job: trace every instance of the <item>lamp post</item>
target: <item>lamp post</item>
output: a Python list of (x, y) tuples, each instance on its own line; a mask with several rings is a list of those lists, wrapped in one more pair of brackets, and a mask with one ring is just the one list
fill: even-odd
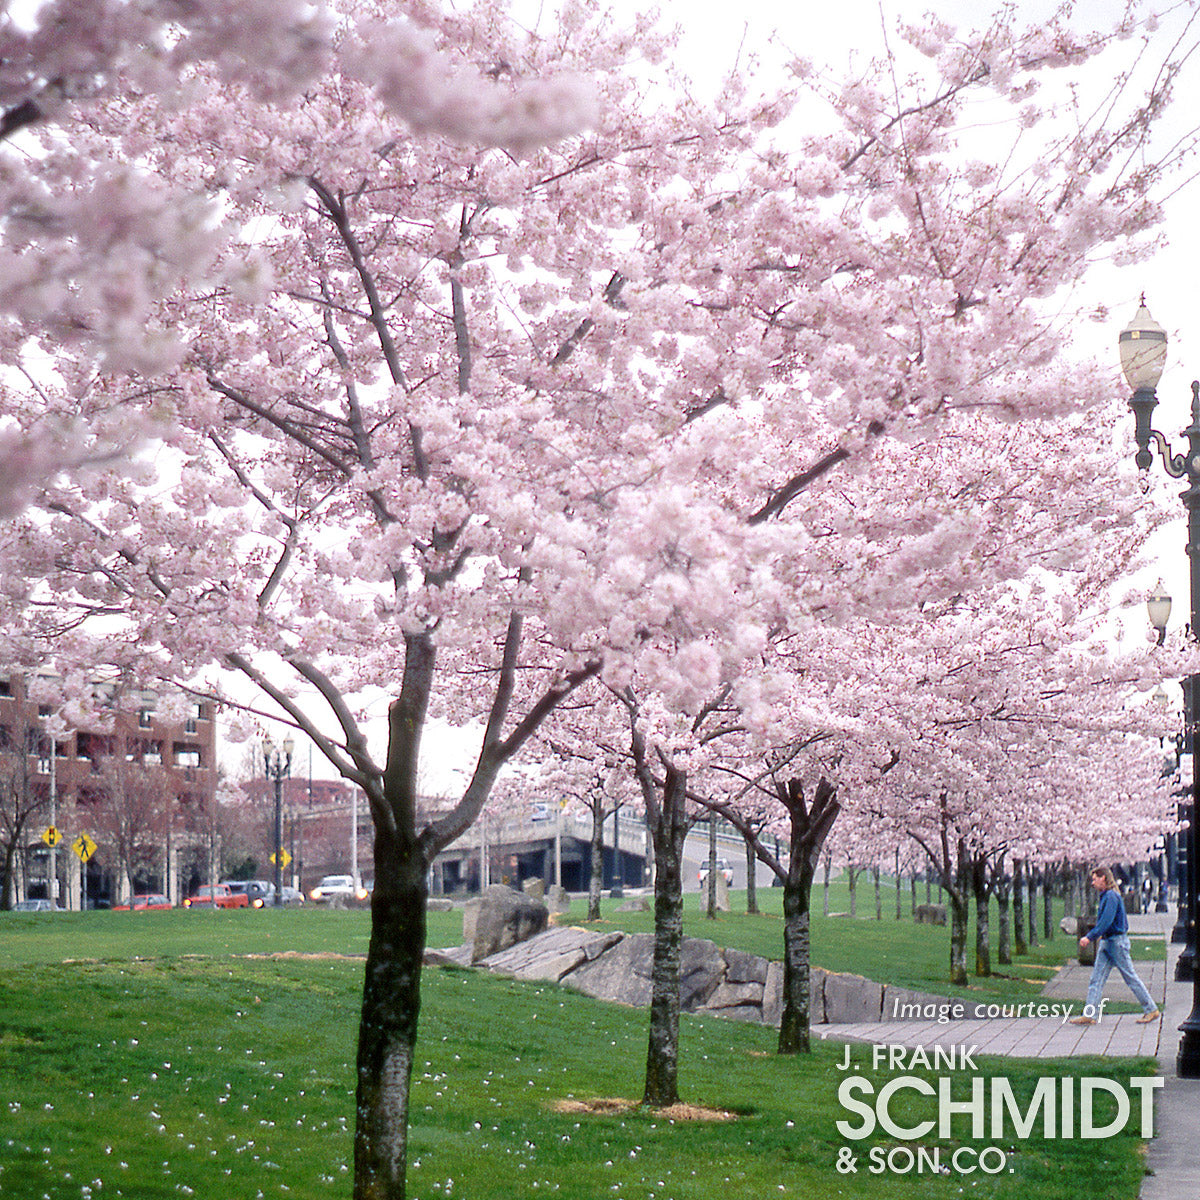
[[(1187, 947), (1189, 906), (1187, 880), (1187, 857), (1186, 846), (1174, 832), (1164, 838), (1166, 866), (1163, 873), (1163, 886), (1173, 877), (1176, 887), (1177, 909), (1177, 921), (1169, 936), (1171, 944), (1185, 944), (1185, 949), (1176, 961), (1176, 980), (1190, 980), (1194, 948)], [(1164, 758), (1163, 776), (1174, 780), (1180, 771), (1184, 746), (1184, 734), (1178, 731), (1170, 735), (1172, 755)], [(1178, 787), (1171, 793), (1177, 798), (1176, 807), (1177, 818), (1181, 825), (1190, 820), (1186, 800), (1186, 788)], [(1165, 610), (1160, 608), (1161, 624), (1151, 609), (1151, 623), (1159, 633), (1159, 645), (1162, 644), (1170, 603), (1167, 597)], [(1160, 685), (1152, 696), (1165, 710), (1169, 705), (1169, 699)], [(1162, 897), (1155, 910), (1162, 912), (1170, 911)], [(1167, 738), (1161, 742), (1165, 751)], [(1161, 583), (1158, 592), (1162, 593)]]
[(264, 735), (262, 748), (266, 778), (274, 780), (274, 890), (273, 905), (279, 908), (282, 904), (282, 785), (283, 778), (290, 776), (290, 772), (294, 743), (290, 736), (284, 739), (281, 748), (276, 748), (269, 735)]
[[(1153, 465), (1152, 441), (1160, 453), (1165, 470), (1173, 478), (1186, 479), (1188, 486), (1181, 494), (1188, 518), (1187, 550), (1190, 566), (1191, 638), (1200, 634), (1200, 382), (1192, 382), (1192, 423), (1182, 432), (1188, 443), (1187, 453), (1173, 454), (1164, 435), (1151, 427), (1152, 412), (1157, 403), (1156, 388), (1166, 363), (1167, 333), (1152, 319), (1143, 298), (1135, 317), (1119, 336), (1120, 361), (1126, 379), (1133, 392), (1128, 402), (1135, 418), (1136, 464), (1144, 472)], [(1190, 675), (1184, 682), (1185, 708), (1185, 744), (1191, 758), (1191, 786), (1192, 816), (1187, 833), (1188, 928), (1190, 946), (1196, 946), (1197, 908), (1197, 862), (1196, 800), (1200, 793), (1200, 759), (1197, 734), (1196, 705), (1200, 676)], [(1192, 970), (1193, 1009), (1180, 1028), (1182, 1035), (1177, 1056), (1177, 1072), (1181, 1077), (1200, 1078), (1200, 971)]]

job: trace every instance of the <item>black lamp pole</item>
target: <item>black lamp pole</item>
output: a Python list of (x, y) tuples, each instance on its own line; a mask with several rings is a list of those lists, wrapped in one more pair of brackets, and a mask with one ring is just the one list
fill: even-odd
[[(1148, 313), (1144, 298), (1132, 322), (1121, 332), (1119, 342), (1122, 367), (1133, 394), (1128, 402), (1135, 416), (1136, 464), (1141, 471), (1148, 471), (1155, 459), (1150, 447), (1153, 441), (1171, 478), (1186, 479), (1188, 485), (1181, 495), (1188, 517), (1187, 552), (1190, 564), (1191, 637), (1200, 635), (1200, 382), (1192, 383), (1192, 421), (1183, 433), (1188, 443), (1187, 453), (1173, 454), (1164, 435), (1151, 427), (1152, 412), (1157, 403), (1156, 388), (1166, 361), (1166, 334)], [(1193, 675), (1184, 680), (1185, 708), (1185, 745), (1191, 755), (1191, 785), (1192, 817), (1187, 832), (1188, 928), (1192, 967), (1193, 1009), (1180, 1028), (1182, 1035), (1177, 1056), (1177, 1074), (1187, 1078), (1200, 1078), (1200, 972), (1195, 969), (1198, 888), (1197, 863), (1196, 799), (1200, 794), (1200, 762), (1196, 700), (1200, 698), (1200, 676)]]
[(290, 737), (285, 739), (281, 749), (274, 746), (267, 735), (263, 740), (263, 754), (266, 778), (274, 780), (274, 889), (273, 906), (282, 907), (282, 782), (284, 777), (289, 776), (294, 743)]

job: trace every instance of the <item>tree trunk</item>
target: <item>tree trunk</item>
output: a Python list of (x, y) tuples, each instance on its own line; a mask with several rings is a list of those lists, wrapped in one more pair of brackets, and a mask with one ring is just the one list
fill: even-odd
[[(0, 911), (10, 911), (15, 901), (15, 864), (17, 845), (15, 838), (5, 844), (4, 851), (3, 876), (2, 891), (0, 891)], [(51, 896), (53, 899), (53, 888), (51, 887)]]
[[(1048, 868), (1043, 875), (1043, 921), (1044, 937), (1047, 942), (1052, 941), (1054, 934), (1054, 930), (1052, 906), (1052, 885), (1054, 877)], [(1031, 905), (1031, 920), (1032, 918), (1032, 903)]]
[(678, 1061), (680, 968), (683, 907), (682, 882), (682, 851), (687, 829), (686, 812), (686, 774), (668, 767), (658, 821), (652, 823), (656, 866), (655, 889), (655, 933), (644, 1104), (654, 1107), (665, 1107), (678, 1102)]
[(990, 929), (989, 892), (986, 879), (986, 862), (981, 858), (972, 863), (971, 878), (976, 907), (975, 975), (986, 978), (992, 974), (990, 958)]
[(829, 898), (830, 886), (831, 862), (831, 855), (827, 854), (824, 856), (823, 879), (823, 914), (825, 918), (829, 918), (830, 908)]
[[(811, 943), (810, 932), (810, 898), (814, 872), (808, 865), (801, 865), (799, 870), (789, 864), (788, 876), (784, 886), (783, 904), (784, 924), (784, 962), (783, 1003), (777, 1053), (790, 1054), (810, 1052)], [(796, 855), (793, 851), (792, 862), (796, 862)]]
[(715, 919), (717, 914), (716, 898), (717, 894), (717, 851), (716, 820), (715, 815), (710, 814), (708, 828), (708, 870), (705, 883), (706, 898), (706, 915), (708, 919)]
[(942, 885), (950, 902), (951, 922), (950, 967), (950, 983), (965, 987), (968, 983), (966, 964), (966, 945), (969, 914), (968, 868), (965, 845), (960, 839), (958, 846), (958, 870), (953, 874), (948, 858), (942, 869)]
[(875, 906), (875, 918), (878, 922), (882, 920), (881, 874), (879, 866), (875, 865), (872, 870)]
[[(1027, 868), (1028, 910), (1028, 945), (1031, 949), (1038, 944), (1037, 933), (1037, 889), (1039, 870), (1031, 865)], [(1046, 876), (1042, 875), (1044, 882)]]
[(1010, 911), (1011, 880), (1003, 871), (1003, 860), (997, 863), (998, 874), (995, 881), (995, 888), (998, 904), (997, 959), (999, 965), (1012, 965)]
[(1013, 867), (1012, 888), (1014, 943), (1015, 952), (1018, 956), (1027, 955), (1028, 949), (1025, 932), (1026, 915), (1025, 910), (1025, 871), (1023, 859), (1015, 858)]
[(603, 802), (598, 796), (591, 805), (592, 817), (592, 824), (590, 848), (590, 859), (591, 869), (589, 883), (588, 906), (586, 920), (593, 921), (601, 919), (600, 905), (602, 886), (603, 842)]
[(745, 848), (747, 879), (747, 905), (746, 910), (748, 914), (758, 914), (760, 910), (758, 904), (757, 897), (756, 876), (757, 860), (753, 846), (750, 841), (746, 839)]
[[(806, 806), (800, 781), (792, 780), (779, 789), (790, 815), (790, 848), (788, 868), (784, 884), (784, 959), (783, 1000), (778, 1047), (779, 1054), (809, 1053), (810, 1049), (810, 994), (811, 961), (810, 920), (811, 889), (820, 852), (840, 810), (834, 786), (822, 778), (818, 783), (811, 807)], [(829, 861), (826, 857), (826, 881)]]
[(856, 918), (857, 904), (856, 890), (858, 869), (852, 864), (848, 864), (847, 869), (849, 888), (849, 914), (852, 919)]
[(951, 918), (950, 961), (950, 983), (965, 987), (968, 983), (966, 960), (967, 927), (969, 918), (969, 907), (966, 892), (960, 888), (948, 887), (942, 882), (948, 898)]
[(426, 864), (417, 847), (377, 828), (375, 847), (375, 885), (371, 903), (372, 927), (365, 973), (357, 1059), (357, 1110), (354, 1200), (405, 1200), (409, 1095), (420, 1004), (420, 975), (426, 940)]

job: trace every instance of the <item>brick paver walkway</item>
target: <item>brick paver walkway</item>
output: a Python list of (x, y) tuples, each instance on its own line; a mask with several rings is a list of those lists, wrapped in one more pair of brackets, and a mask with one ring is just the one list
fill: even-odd
[[(1146, 1176), (1139, 1200), (1196, 1200), (1200, 1193), (1200, 1080), (1180, 1079), (1175, 1072), (1180, 1035), (1177, 1028), (1192, 1010), (1193, 984), (1174, 982), (1174, 965), (1181, 947), (1169, 944), (1166, 963), (1136, 963), (1139, 974), (1164, 1012), (1161, 1020), (1147, 1026), (1136, 1023), (1136, 1014), (1106, 1016), (1094, 1026), (1082, 1027), (1061, 1023), (1061, 1019), (1001, 1018), (956, 1021), (948, 1023), (900, 1021), (814, 1027), (813, 1032), (824, 1039), (860, 1043), (885, 1043), (910, 1047), (959, 1046), (976, 1047), (979, 1054), (1044, 1058), (1095, 1055), (1110, 1057), (1157, 1057), (1165, 1084), (1155, 1095), (1155, 1135), (1148, 1148)], [(1089, 969), (1076, 965), (1064, 967), (1044, 992), (1058, 1003), (1075, 1003), (1076, 1016), (1083, 1003)], [(1130, 929), (1134, 935), (1169, 938), (1174, 913), (1130, 917)], [(1132, 999), (1115, 971), (1105, 990), (1111, 999)]]

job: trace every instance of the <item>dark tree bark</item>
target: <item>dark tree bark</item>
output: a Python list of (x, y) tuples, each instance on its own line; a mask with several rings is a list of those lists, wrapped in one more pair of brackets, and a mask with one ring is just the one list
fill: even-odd
[(747, 878), (747, 893), (746, 910), (748, 914), (758, 914), (760, 910), (757, 899), (756, 873), (757, 859), (751, 840), (745, 840), (745, 855)]
[(655, 880), (655, 935), (644, 1103), (653, 1107), (666, 1107), (678, 1102), (678, 1058), (683, 900), (682, 887), (682, 852), (688, 826), (686, 816), (686, 774), (668, 768), (657, 819), (650, 822), (653, 836), (657, 869)]
[[(816, 786), (811, 807), (806, 801), (801, 780), (773, 780), (774, 793), (789, 815), (789, 857), (786, 869), (779, 860), (777, 838), (775, 855), (766, 848), (759, 831), (732, 805), (695, 798), (733, 824), (754, 849), (755, 857), (769, 867), (783, 885), (784, 933), (784, 959), (783, 1002), (778, 1049), (780, 1054), (805, 1053), (810, 1050), (811, 890), (822, 849), (840, 810), (834, 785), (822, 777)], [(825, 854), (824, 873), (827, 912), (830, 856)]]
[(601, 915), (600, 907), (602, 884), (604, 810), (601, 798), (596, 796), (591, 806), (592, 823), (590, 845), (590, 868), (587, 917), (588, 921), (599, 920)]
[(948, 810), (948, 797), (943, 793), (939, 800), (940, 814), (938, 842), (932, 844), (920, 833), (910, 829), (908, 834), (925, 852), (929, 862), (937, 873), (939, 885), (947, 897), (950, 920), (950, 954), (949, 977), (951, 983), (957, 986), (966, 986), (968, 982), (966, 966), (966, 943), (969, 914), (969, 867), (965, 842), (959, 838), (957, 844), (957, 870), (951, 842), (951, 820)]
[(1012, 879), (1004, 869), (1004, 855), (1002, 854), (995, 864), (993, 876), (993, 887), (998, 903), (997, 946), (997, 961), (999, 965), (1012, 965), (1011, 934), (1011, 919), (1010, 902), (1012, 886)]
[(408, 838), (377, 830), (375, 845), (375, 887), (372, 897), (372, 926), (365, 974), (357, 1060), (357, 1123), (355, 1144), (356, 1172), (355, 1200), (397, 1200), (404, 1196), (407, 1155), (407, 1109), (420, 1006), (420, 975), (426, 939), (426, 874), (424, 858)]
[(794, 779), (777, 788), (790, 816), (790, 857), (784, 883), (784, 962), (783, 1001), (778, 1048), (780, 1054), (808, 1053), (810, 1049), (810, 988), (811, 968), (810, 910), (812, 885), (820, 852), (840, 810), (835, 787), (823, 778), (816, 787), (811, 807), (806, 805), (801, 781)]
[(1025, 867), (1022, 859), (1015, 857), (1013, 866), (1012, 889), (1014, 942), (1015, 953), (1019, 956), (1029, 953), (1025, 932), (1026, 915), (1025, 908)]
[[(310, 664), (292, 664), (327, 696), (344, 727), (350, 760), (333, 755), (343, 773), (366, 790), (375, 827), (375, 882), (371, 908), (371, 934), (364, 976), (357, 1063), (354, 1200), (405, 1200), (410, 1085), (420, 1008), (420, 973), (426, 942), (427, 871), (438, 851), (464, 833), (478, 818), (500, 770), (561, 701), (599, 669), (593, 662), (552, 685), (507, 736), (502, 736), (511, 701), (522, 628), (521, 617), (514, 615), (509, 624), (497, 685), (475, 770), (461, 800), (451, 812), (418, 829), (417, 790), (419, 748), (433, 686), (436, 651), (429, 633), (409, 634), (399, 697), (390, 705), (387, 761), (382, 771), (371, 762), (362, 734), (329, 680)], [(267, 689), (315, 740), (322, 736), (282, 694)], [(232, 662), (255, 678), (253, 667)]]
[[(1052, 905), (1052, 897), (1054, 873), (1047, 867), (1043, 872), (1043, 927), (1044, 937), (1047, 942), (1052, 941), (1054, 934), (1054, 929)], [(1031, 900), (1031, 924), (1034, 918), (1033, 905)], [(1031, 937), (1031, 945), (1034, 938)]]
[(986, 856), (981, 854), (973, 857), (970, 871), (971, 883), (976, 906), (975, 975), (986, 978), (992, 974), (990, 954), (990, 889), (988, 885), (988, 876)]
[(705, 882), (706, 904), (706, 915), (708, 919), (715, 919), (717, 914), (717, 852), (716, 819), (714, 814), (710, 814), (708, 826), (708, 871)]
[[(969, 915), (968, 869), (965, 845), (960, 839), (958, 846), (958, 869), (955, 873), (948, 869), (943, 876), (943, 888), (947, 891), (951, 915), (950, 982), (956, 985), (966, 986), (968, 982), (966, 963), (966, 946)], [(952, 886), (948, 886), (947, 882), (952, 876), (956, 880)]]

